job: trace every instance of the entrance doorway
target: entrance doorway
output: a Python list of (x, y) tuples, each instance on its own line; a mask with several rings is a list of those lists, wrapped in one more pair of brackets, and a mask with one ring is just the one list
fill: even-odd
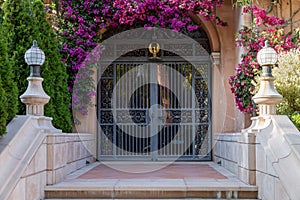
[(211, 160), (211, 132), (210, 128), (211, 122), (211, 104), (210, 89), (211, 65), (209, 54), (202, 55), (200, 60), (195, 61), (191, 63), (184, 59), (174, 53), (163, 50), (159, 53), (159, 60), (153, 60), (149, 59), (151, 53), (146, 49), (140, 49), (124, 55), (111, 63), (103, 72), (99, 73), (98, 92), (98, 160), (144, 160), (155, 161), (178, 160), (192, 161), (193, 160)]

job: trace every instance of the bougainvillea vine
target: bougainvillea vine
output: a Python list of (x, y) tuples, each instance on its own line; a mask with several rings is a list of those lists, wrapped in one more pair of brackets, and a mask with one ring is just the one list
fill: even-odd
[(257, 82), (255, 78), (259, 75), (261, 71), (256, 59), (257, 52), (264, 46), (264, 41), (269, 40), (272, 47), (279, 53), (290, 49), (299, 47), (299, 30), (296, 30), (292, 33), (284, 33), (282, 26), (286, 21), (275, 16), (267, 16), (266, 11), (255, 6), (252, 7), (245, 7), (243, 10), (244, 13), (252, 13), (254, 20), (253, 26), (244, 26), (238, 31), (236, 39), (236, 46), (245, 48), (246, 52), (241, 55), (241, 60), (236, 69), (236, 74), (230, 77), (229, 83), (231, 87), (231, 90), (234, 95), (237, 108), (242, 112), (252, 114), (256, 109), (252, 101), (252, 97), (254, 94)]
[[(224, 26), (227, 24), (215, 15), (217, 7), (222, 7), (224, 0), (132, 0), (104, 0), (100, 1), (96, 0), (60, 0), (59, 5), (59, 9), (61, 13), (61, 33), (62, 39), (61, 52), (63, 56), (63, 61), (67, 66), (70, 77), (69, 91), (73, 93), (73, 109), (79, 110), (83, 114), (87, 114), (87, 109), (91, 99), (95, 94), (92, 84), (79, 88), (74, 89), (73, 86), (76, 81), (76, 75), (79, 70), (86, 70), (87, 77), (80, 77), (90, 83), (90, 76), (93, 72), (83, 63), (90, 51), (96, 47), (101, 41), (101, 37), (103, 32), (108, 29), (114, 29), (120, 26), (126, 26), (130, 27), (133, 25), (139, 24), (145, 27), (160, 27), (173, 29), (175, 31), (180, 31), (184, 29), (191, 31), (197, 30), (200, 24), (196, 24), (191, 20), (190, 15), (200, 15), (206, 20), (215, 20), (217, 24)], [(82, 93), (79, 95), (76, 93)]]

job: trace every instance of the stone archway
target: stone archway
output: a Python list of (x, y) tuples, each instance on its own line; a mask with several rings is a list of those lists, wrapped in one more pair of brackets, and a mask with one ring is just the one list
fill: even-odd
[[(210, 53), (212, 62), (212, 77), (211, 81), (212, 91), (212, 133), (218, 133), (226, 131), (231, 131), (243, 126), (243, 122), (239, 122), (245, 118), (235, 109), (234, 105), (234, 101), (227, 82), (228, 74), (234, 73), (235, 58), (235, 53), (225, 50), (229, 48), (234, 48), (234, 43), (230, 41), (234, 41), (234, 38), (229, 40), (224, 37), (229, 34), (234, 35), (234, 31), (231, 29), (227, 30), (226, 28), (221, 29), (217, 27), (211, 22), (203, 20), (202, 26), (207, 35), (211, 51)], [(97, 118), (97, 116), (96, 108), (89, 108), (89, 116), (76, 116), (82, 123), (78, 126), (76, 128), (78, 132), (90, 132), (96, 134), (97, 130), (97, 120), (93, 120)], [(220, 40), (222, 40), (224, 44), (222, 46)], [(228, 63), (232, 63), (229, 65), (233, 67), (228, 66)], [(239, 118), (235, 118), (235, 116), (239, 116)], [(229, 43), (232, 47), (228, 46)], [(95, 141), (96, 146), (97, 141)], [(97, 79), (95, 76), (95, 80)], [(95, 155), (97, 154), (95, 151)], [(95, 102), (96, 105), (96, 99)]]

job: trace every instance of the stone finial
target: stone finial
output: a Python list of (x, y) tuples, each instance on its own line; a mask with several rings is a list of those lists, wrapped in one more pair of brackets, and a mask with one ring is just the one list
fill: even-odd
[(44, 105), (48, 103), (50, 99), (50, 98), (45, 92), (43, 89), (42, 84), (43, 78), (39, 77), (29, 77), (27, 78), (28, 82), (28, 87), (24, 94), (21, 95), (20, 98), (23, 103), (26, 104), (26, 115), (44, 116)]
[(259, 114), (262, 115), (275, 115), (276, 113), (276, 105), (281, 102), (282, 98), (282, 97), (276, 90), (274, 86), (274, 82), (275, 78), (272, 76), (262, 76), (260, 79), (260, 88), (258, 92), (253, 98), (254, 102), (259, 105)]
[(268, 65), (267, 66), (263, 66), (263, 71), (262, 75), (260, 79), (260, 88), (257, 94), (253, 97), (253, 101), (257, 104), (259, 105), (259, 111), (260, 115), (276, 115), (276, 105), (281, 102), (282, 98), (282, 97), (276, 90), (274, 86), (274, 82), (275, 78), (272, 75), (272, 66)]

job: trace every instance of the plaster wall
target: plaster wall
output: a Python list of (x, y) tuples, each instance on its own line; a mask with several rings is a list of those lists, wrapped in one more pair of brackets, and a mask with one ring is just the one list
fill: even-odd
[(298, 0), (281, 0), (273, 1), (269, 0), (265, 1), (259, 0), (261, 1), (253, 1), (254, 5), (255, 5), (261, 8), (264, 8), (268, 14), (280, 17), (289, 22), (282, 27), (284, 28), (286, 32), (294, 31), (295, 29), (299, 28), (300, 24), (299, 17), (300, 19), (300, 1)]
[[(233, 7), (232, 2), (230, 1), (225, 1), (224, 7), (217, 9), (217, 14), (220, 18), (228, 23), (228, 27), (222, 27), (214, 24), (217, 34), (209, 34), (211, 41), (219, 41), (220, 52), (221, 56), (220, 65), (214, 66), (212, 79), (213, 83), (213, 89), (212, 93), (213, 103), (212, 107), (213, 111), (212, 125), (213, 127), (213, 133), (227, 133), (234, 132), (238, 131), (247, 126), (247, 116), (245, 116), (238, 111), (235, 105), (234, 97), (230, 90), (229, 81), (230, 76), (235, 75), (235, 69), (239, 61), (240, 52), (244, 51), (235, 47), (235, 34), (240, 25), (244, 23), (244, 17), (246, 16), (241, 15), (240, 9)], [(217, 51), (213, 46), (212, 47), (212, 51)]]

